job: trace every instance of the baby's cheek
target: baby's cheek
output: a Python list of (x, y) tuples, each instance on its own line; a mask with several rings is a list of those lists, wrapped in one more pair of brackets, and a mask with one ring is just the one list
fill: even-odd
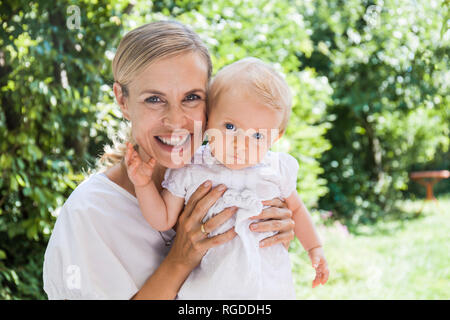
[(263, 160), (267, 153), (269, 149), (269, 147), (264, 144), (266, 143), (260, 143), (257, 148), (257, 152), (258, 160), (259, 162)]
[(217, 141), (217, 137), (213, 137), (209, 140), (209, 144), (211, 148), (213, 154), (216, 159), (223, 163), (225, 161), (224, 156), (224, 145), (221, 143)]
[(222, 147), (220, 151), (221, 155), (222, 155), (223, 159), (226, 159), (228, 155), (229, 156), (233, 157), (235, 155), (234, 152), (234, 144), (233, 139), (224, 135), (222, 141)]

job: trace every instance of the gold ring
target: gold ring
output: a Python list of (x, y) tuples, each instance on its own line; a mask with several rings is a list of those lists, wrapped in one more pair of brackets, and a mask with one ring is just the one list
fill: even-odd
[(207, 232), (206, 232), (204, 227), (204, 223), (202, 223), (201, 226), (201, 232), (207, 235), (209, 233)]

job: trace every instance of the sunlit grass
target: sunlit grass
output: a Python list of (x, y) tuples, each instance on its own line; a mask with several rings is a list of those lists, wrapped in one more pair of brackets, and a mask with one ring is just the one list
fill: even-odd
[(330, 269), (330, 276), (328, 284), (311, 289), (311, 283), (314, 277), (314, 271), (305, 252), (297, 240), (290, 248), (298, 299), (450, 299), (450, 198), (444, 198), (436, 202), (426, 202), (421, 213), (417, 218), (410, 219), (423, 206), (423, 201), (403, 201), (402, 206), (406, 212), (405, 219), (387, 222), (381, 221), (375, 225), (358, 229), (358, 235), (349, 234), (338, 224), (331, 227), (319, 227), (319, 232), (325, 244), (324, 248)]

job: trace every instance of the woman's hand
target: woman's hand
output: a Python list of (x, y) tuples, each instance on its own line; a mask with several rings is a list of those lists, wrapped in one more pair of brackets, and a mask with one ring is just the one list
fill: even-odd
[(211, 182), (207, 181), (197, 188), (197, 189), (190, 198), (179, 218), (176, 227), (176, 237), (167, 258), (178, 266), (183, 266), (188, 273), (197, 266), (208, 249), (224, 243), (235, 237), (236, 233), (233, 228), (224, 233), (209, 238), (207, 234), (221, 225), (233, 216), (238, 209), (234, 207), (227, 208), (204, 223), (204, 233), (201, 227), (202, 225), (202, 220), (212, 205), (222, 196), (226, 189), (225, 185), (219, 185), (211, 190)]
[(288, 249), (291, 241), (294, 239), (294, 228), (295, 224), (292, 218), (292, 212), (287, 207), (286, 203), (278, 198), (276, 198), (271, 200), (263, 201), (263, 205), (271, 207), (262, 210), (261, 214), (250, 218), (255, 220), (259, 219), (263, 220), (268, 219), (268, 220), (250, 224), (250, 230), (258, 232), (278, 232), (278, 233), (261, 241), (260, 243), (260, 247), (266, 247), (281, 243)]
[(156, 163), (156, 159), (152, 158), (146, 163), (142, 160), (138, 153), (133, 147), (131, 143), (127, 142), (127, 151), (125, 157), (125, 162), (128, 176), (131, 181), (135, 187), (142, 187), (148, 185), (152, 180), (152, 176), (154, 167)]

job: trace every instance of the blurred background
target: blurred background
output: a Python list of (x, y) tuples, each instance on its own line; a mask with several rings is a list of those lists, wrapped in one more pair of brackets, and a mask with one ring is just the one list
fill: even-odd
[(40, 1), (0, 1), (0, 299), (47, 299), (42, 287), (42, 267), (44, 252), (60, 207), (75, 188), (95, 166), (95, 160), (120, 126), (121, 114), (113, 99), (111, 63), (120, 38), (128, 31), (142, 24), (157, 20), (174, 19), (189, 25), (199, 34), (210, 49), (215, 72), (226, 64), (247, 56), (254, 56), (272, 64), (285, 74), (295, 96), (292, 116), (286, 136), (276, 144), (276, 149), (289, 152), (299, 160), (298, 191), (309, 208), (323, 238), (331, 273), (327, 285), (311, 289), (314, 272), (303, 249), (296, 239), (290, 249), (299, 299), (450, 299), (450, 179), (444, 179), (435, 185), (434, 194), (439, 201), (424, 201), (426, 189), (408, 177), (412, 171), (449, 170), (450, 79), (449, 62), (450, 27), (449, 2), (441, 0), (391, 0), (367, 1), (309, 0), (250, 1), (232, 0), (212, 1), (126, 1), (82, 0)]

